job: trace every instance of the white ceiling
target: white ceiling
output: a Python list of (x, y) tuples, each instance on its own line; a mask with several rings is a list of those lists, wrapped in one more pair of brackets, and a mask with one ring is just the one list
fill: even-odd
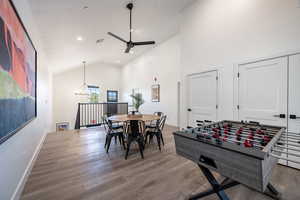
[[(88, 65), (90, 63), (100, 62), (118, 65), (123, 65), (153, 47), (149, 46), (145, 47), (137, 47), (133, 48), (134, 54), (124, 54), (125, 44), (107, 35), (108, 30), (128, 40), (129, 36), (129, 13), (125, 6), (130, 1), (122, 0), (29, 0), (37, 26), (41, 34), (41, 38), (44, 50), (50, 63), (51, 69), (55, 74), (82, 65), (82, 61), (86, 60)], [(173, 35), (178, 31), (179, 23), (180, 19), (179, 14), (183, 8), (195, 0), (135, 0), (133, 14), (133, 41), (155, 40), (159, 44)], [(104, 42), (100, 44), (96, 44), (96, 40), (103, 38)], [(78, 36), (82, 37), (84, 41), (77, 41)], [(89, 6), (85, 10), (84, 6)]]

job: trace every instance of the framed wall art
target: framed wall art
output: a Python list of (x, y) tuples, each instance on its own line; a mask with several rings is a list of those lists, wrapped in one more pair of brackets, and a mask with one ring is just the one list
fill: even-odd
[(151, 90), (151, 94), (152, 102), (160, 102), (160, 85), (158, 84), (154, 84), (156, 85), (152, 85)]
[(65, 131), (69, 130), (69, 122), (59, 122), (61, 123), (56, 123), (56, 132)]
[(0, 0), (0, 144), (5, 141), (25, 126), (37, 116), (37, 53), (33, 44), (16, 10), (11, 0)]
[(118, 91), (111, 90), (107, 90), (107, 102), (118, 102)]

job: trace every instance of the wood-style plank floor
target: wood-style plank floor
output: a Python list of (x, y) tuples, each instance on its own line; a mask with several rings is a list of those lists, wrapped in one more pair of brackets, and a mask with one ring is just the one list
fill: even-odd
[[(176, 129), (166, 125), (164, 132), (164, 136), (166, 143), (161, 153), (158, 149), (155, 143), (148, 145), (144, 153), (145, 159), (141, 160), (137, 145), (133, 148), (129, 156), (128, 160), (124, 160), (124, 151), (119, 144), (112, 143), (109, 154), (104, 151), (105, 132), (100, 128), (96, 129), (81, 130), (80, 132), (72, 131), (60, 133), (54, 133), (48, 134), (35, 164), (24, 189), (21, 199), (26, 200), (64, 200), (68, 199), (77, 200), (173, 200), (175, 199), (184, 200), (191, 194), (203, 191), (209, 187), (208, 183), (195, 164), (183, 158), (176, 155), (172, 133)], [(284, 200), (300, 200), (300, 171), (277, 165), (273, 173), (272, 182), (283, 195)], [(270, 198), (248, 188), (243, 186), (238, 186), (225, 191), (232, 200), (269, 200)], [(218, 200), (217, 196), (213, 195), (203, 200)], [(221, 182), (222, 177), (215, 173), (218, 178)]]

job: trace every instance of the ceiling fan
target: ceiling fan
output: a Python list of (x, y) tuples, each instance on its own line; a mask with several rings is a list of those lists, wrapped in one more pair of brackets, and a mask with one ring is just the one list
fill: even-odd
[(125, 43), (126, 43), (127, 47), (125, 51), (125, 53), (129, 53), (131, 49), (135, 46), (150, 45), (154, 45), (155, 43), (155, 41), (150, 41), (134, 42), (132, 40), (132, 15), (133, 3), (128, 3), (126, 7), (130, 10), (130, 26), (129, 24), (130, 32), (130, 39), (131, 40), (127, 41), (124, 39), (110, 32), (108, 32), (109, 35)]

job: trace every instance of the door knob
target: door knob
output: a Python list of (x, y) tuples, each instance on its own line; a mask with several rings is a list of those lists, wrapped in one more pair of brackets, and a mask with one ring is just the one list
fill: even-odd
[(274, 117), (282, 118), (282, 119), (286, 118), (286, 115), (284, 114), (280, 114), (278, 115), (274, 115)]
[(189, 108), (188, 107), (187, 111), (190, 112), (193, 110)]
[(298, 117), (295, 115), (290, 115), (290, 119), (300, 119), (300, 117)]

